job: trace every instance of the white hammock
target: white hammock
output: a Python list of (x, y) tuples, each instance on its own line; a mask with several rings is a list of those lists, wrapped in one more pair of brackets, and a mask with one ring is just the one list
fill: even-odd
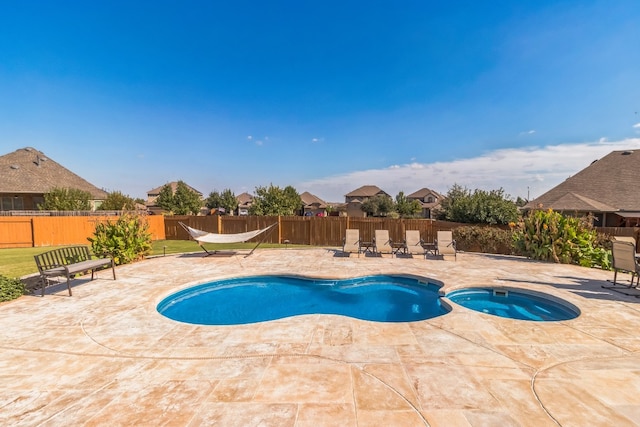
[(247, 232), (232, 234), (221, 234), (208, 232), (192, 228), (182, 223), (180, 223), (191, 236), (196, 241), (204, 243), (236, 243), (245, 242), (257, 236), (273, 227), (276, 223), (262, 229)]
[[(212, 254), (201, 245), (204, 243), (236, 243), (245, 242), (259, 235), (277, 225), (277, 222), (265, 228), (242, 233), (226, 234), (213, 233), (200, 230), (190, 227), (180, 221), (179, 223), (202, 248), (207, 254)], [(258, 242), (249, 255), (254, 251), (261, 242)]]

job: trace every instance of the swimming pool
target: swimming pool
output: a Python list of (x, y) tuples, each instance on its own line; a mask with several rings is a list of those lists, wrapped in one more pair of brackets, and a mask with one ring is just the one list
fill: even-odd
[(439, 295), (439, 285), (401, 276), (376, 275), (340, 280), (331, 280), (283, 276), (256, 276), (215, 281), (188, 288), (175, 293), (162, 300), (156, 308), (159, 313), (173, 320), (192, 324), (219, 325), (247, 324), (307, 314), (331, 314), (342, 315), (364, 320), (383, 322), (411, 322), (436, 317), (449, 312), (449, 306), (442, 304)]
[(533, 321), (556, 321), (573, 319), (579, 316), (580, 310), (572, 304), (559, 298), (544, 293), (513, 288), (466, 288), (447, 293), (446, 297), (453, 302), (472, 310), (505, 318)]

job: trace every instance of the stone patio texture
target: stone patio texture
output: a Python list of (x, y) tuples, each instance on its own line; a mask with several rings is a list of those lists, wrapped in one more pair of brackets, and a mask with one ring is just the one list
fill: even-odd
[[(0, 357), (0, 425), (49, 426), (342, 426), (632, 426), (640, 423), (640, 299), (601, 288), (614, 273), (595, 269), (538, 262), (516, 257), (463, 253), (454, 259), (341, 256), (335, 249), (263, 249), (246, 258), (242, 255), (205, 257), (199, 253), (154, 258), (117, 268), (117, 281), (112, 280), (109, 270), (98, 273), (98, 280), (75, 279), (71, 298), (62, 284), (49, 287), (44, 298), (29, 295), (0, 305), (1, 352)], [(413, 323), (378, 323), (334, 315), (313, 314), (238, 326), (203, 326), (180, 323), (163, 317), (155, 309), (161, 300), (177, 290), (216, 279), (263, 274), (299, 275), (323, 278), (343, 278), (379, 274), (420, 276), (443, 284), (443, 293), (468, 286), (515, 287), (544, 292), (564, 299), (581, 309), (581, 315), (572, 321), (536, 322), (507, 319), (473, 311), (450, 302), (450, 314)]]

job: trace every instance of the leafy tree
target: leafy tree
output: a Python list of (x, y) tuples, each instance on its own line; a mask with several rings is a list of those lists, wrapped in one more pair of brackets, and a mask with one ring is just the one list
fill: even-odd
[(158, 196), (155, 201), (155, 204), (166, 211), (173, 212), (174, 206), (173, 191), (170, 185), (166, 183), (160, 190)]
[(528, 202), (528, 200), (521, 198), (523, 197), (518, 196), (516, 199), (515, 203), (518, 208), (525, 206)]
[(162, 187), (155, 202), (161, 208), (174, 214), (179, 215), (197, 214), (202, 206), (202, 201), (198, 193), (192, 190), (182, 181), (178, 181), (175, 192), (174, 194), (171, 187), (168, 183)]
[(302, 206), (302, 202), (300, 197), (296, 190), (292, 186), (288, 186), (283, 189), (270, 183), (270, 187), (256, 187), (255, 195), (250, 210), (251, 215), (294, 215)]
[(362, 203), (361, 208), (369, 216), (385, 217), (390, 215), (395, 209), (394, 202), (390, 197), (383, 195), (376, 195), (366, 200)]
[(509, 200), (505, 194), (503, 189), (487, 191), (475, 189), (473, 193), (468, 189), (459, 185), (455, 184), (449, 191), (442, 203), (437, 215), (439, 219), (456, 222), (478, 224), (482, 223), (489, 224), (498, 224), (505, 225), (517, 221), (519, 214), (517, 207), (513, 201)]
[(98, 208), (100, 210), (114, 210), (118, 211), (123, 210), (135, 210), (135, 200), (129, 196), (124, 194), (119, 191), (115, 191), (110, 193), (109, 193), (107, 197), (103, 202)]
[(211, 192), (205, 202), (206, 207), (210, 209), (219, 208), (224, 208), (227, 213), (235, 211), (238, 205), (238, 202), (234, 193), (230, 189), (226, 189), (219, 193), (216, 191)]
[(422, 207), (419, 201), (414, 199), (408, 199), (401, 190), (396, 197), (396, 210), (401, 217), (414, 217), (419, 216), (422, 211)]
[(192, 190), (182, 181), (178, 181), (175, 194), (174, 195), (174, 213), (178, 215), (198, 214), (203, 204), (200, 195), (196, 192)]
[(71, 188), (54, 188), (49, 192), (44, 195), (44, 203), (39, 206), (40, 210), (65, 211), (85, 211), (91, 209), (90, 201), (91, 197), (90, 193), (82, 190)]

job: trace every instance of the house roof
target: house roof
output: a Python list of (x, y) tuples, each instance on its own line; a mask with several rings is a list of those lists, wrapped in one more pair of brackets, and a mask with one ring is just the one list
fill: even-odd
[[(174, 181), (148, 191), (147, 194), (149, 196), (157, 196), (165, 185), (169, 185), (171, 188), (174, 194), (177, 188), (178, 182)], [(185, 183), (189, 190), (195, 192), (202, 197), (203, 195), (201, 192), (188, 185)]]
[(437, 192), (426, 187), (406, 196), (407, 198), (414, 199), (422, 199), (427, 196), (431, 194), (437, 198), (442, 198), (443, 196)]
[(240, 205), (244, 205), (249, 203), (252, 202), (253, 198), (253, 196), (251, 194), (244, 192), (239, 195), (236, 196), (236, 198), (238, 202)]
[(640, 172), (640, 151), (623, 150), (625, 151), (614, 151), (599, 160), (595, 161), (587, 167), (537, 198), (525, 205), (524, 209), (545, 208), (567, 211), (609, 212), (626, 211), (640, 211), (640, 192), (638, 187)]
[(301, 197), (302, 203), (306, 206), (317, 205), (317, 208), (326, 208), (327, 204), (325, 201), (314, 195), (308, 192), (303, 192), (305, 193), (300, 194), (300, 199)]
[(388, 196), (388, 194), (375, 185), (365, 185), (345, 195), (345, 197), (372, 197), (378, 194), (383, 193)]
[(107, 196), (107, 192), (95, 186), (51, 159), (42, 152), (30, 147), (25, 147), (0, 157), (0, 193), (44, 194), (55, 188), (71, 188), (88, 192), (94, 200), (104, 200)]

